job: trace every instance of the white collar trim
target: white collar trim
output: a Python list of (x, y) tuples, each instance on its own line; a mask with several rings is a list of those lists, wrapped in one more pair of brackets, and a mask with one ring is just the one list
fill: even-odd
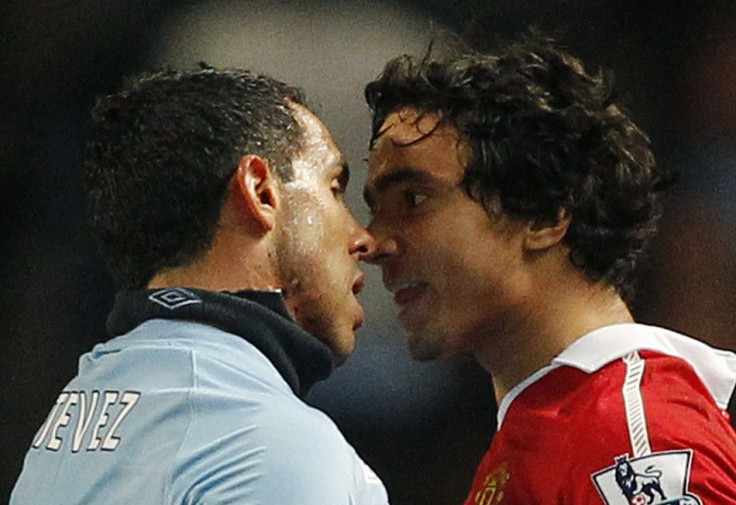
[(551, 364), (539, 370), (512, 388), (499, 404), (498, 415), (498, 428), (499, 430), (510, 405), (525, 389), (551, 371), (561, 366), (570, 366), (590, 374), (631, 352), (643, 350), (655, 351), (686, 360), (709, 390), (719, 408), (725, 409), (736, 386), (736, 355), (728, 351), (715, 349), (702, 342), (678, 333), (663, 328), (634, 323), (625, 323), (603, 327), (590, 332), (577, 340), (552, 360)]

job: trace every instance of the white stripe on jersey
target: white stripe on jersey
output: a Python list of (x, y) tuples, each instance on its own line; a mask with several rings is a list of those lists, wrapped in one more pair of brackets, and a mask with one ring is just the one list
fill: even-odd
[(628, 429), (634, 458), (646, 456), (651, 454), (651, 450), (646, 421), (646, 416), (640, 387), (645, 367), (645, 361), (641, 359), (637, 352), (632, 352), (622, 358), (627, 367), (623, 388), (623, 392)]

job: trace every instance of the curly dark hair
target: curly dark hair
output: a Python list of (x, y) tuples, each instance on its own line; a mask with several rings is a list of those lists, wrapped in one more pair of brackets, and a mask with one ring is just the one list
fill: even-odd
[(440, 124), (451, 124), (470, 149), (463, 185), (470, 197), (482, 203), (491, 217), (505, 215), (545, 225), (557, 223), (563, 213), (572, 217), (564, 242), (571, 248), (570, 260), (594, 282), (604, 281), (615, 287), (625, 300), (632, 299), (632, 272), (649, 238), (654, 234), (660, 210), (657, 195), (671, 181), (671, 174), (657, 167), (646, 136), (614, 101), (615, 94), (609, 74), (589, 75), (579, 60), (561, 50), (555, 41), (534, 34), (503, 47), (497, 54), (482, 54), (455, 43), (447, 56), (434, 57), (432, 44), (422, 59), (405, 55), (389, 61), (380, 76), (365, 87), (365, 97), (373, 113), (371, 147), (382, 133), (381, 127), (389, 114), (406, 107), (441, 115)]
[(141, 289), (162, 269), (184, 265), (200, 257), (211, 245), (228, 185), (242, 155), (255, 154), (267, 161), (279, 178), (287, 181), (291, 176), (291, 158), (302, 148), (302, 131), (288, 102), (303, 104), (302, 91), (268, 77), (233, 69), (220, 70), (203, 65), (200, 69), (184, 71), (169, 70), (141, 75), (134, 79), (119, 93), (98, 99), (92, 111), (91, 132), (87, 147), (85, 184), (91, 228), (116, 283), (120, 289)]

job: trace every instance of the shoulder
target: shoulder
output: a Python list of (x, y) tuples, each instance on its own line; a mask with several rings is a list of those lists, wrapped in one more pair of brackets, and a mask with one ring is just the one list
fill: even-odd
[(681, 356), (673, 356), (657, 351), (643, 350), (624, 357), (625, 375), (621, 390), (626, 431), (625, 443), (600, 452), (608, 457), (608, 462), (591, 474), (592, 481), (601, 495), (605, 497), (623, 494), (631, 499), (646, 489), (658, 498), (680, 498), (686, 503), (724, 503), (736, 500), (736, 477), (730, 469), (736, 468), (736, 434), (731, 426), (727, 415), (717, 404), (711, 390), (690, 362)]
[(174, 487), (179, 495), (197, 503), (199, 499), (220, 499), (222, 493), (231, 493), (237, 500), (268, 503), (338, 504), (387, 503), (383, 486), (358, 456), (331, 419), (324, 413), (308, 405), (295, 395), (273, 367), (256, 351), (256, 355), (240, 356), (248, 360), (234, 363), (231, 357), (208, 353), (196, 356), (196, 387), (190, 388), (188, 400), (191, 422), (177, 457)]
[(521, 424), (520, 415), (525, 419), (536, 419), (541, 423), (547, 423), (551, 426), (557, 425), (563, 432), (575, 431), (579, 428), (578, 423), (584, 423), (589, 427), (595, 426), (595, 420), (601, 418), (609, 419), (623, 414), (622, 389), (626, 374), (625, 364), (618, 359), (592, 374), (569, 366), (559, 366), (552, 368), (521, 391), (510, 405), (508, 412), (509, 422), (513, 424)]
[(621, 449), (631, 449), (639, 437), (646, 435), (651, 446), (664, 449), (685, 448), (683, 444), (688, 440), (695, 441), (702, 437), (704, 443), (719, 438), (726, 440), (733, 439), (734, 433), (729, 424), (728, 415), (717, 404), (709, 388), (689, 362), (681, 357), (668, 355), (658, 351), (641, 350), (633, 352), (611, 362), (591, 373), (565, 366), (557, 368), (529, 389), (530, 396), (538, 398), (534, 401), (544, 401), (547, 408), (554, 411), (563, 432), (589, 444), (597, 444), (600, 448), (625, 444)]
[[(735, 489), (736, 478), (724, 469), (736, 467), (736, 434), (731, 426), (727, 415), (717, 404), (710, 389), (690, 362), (685, 357), (666, 354), (659, 351), (642, 350), (627, 355), (594, 373), (592, 379), (606, 386), (595, 401), (598, 406), (595, 412), (602, 413), (601, 403), (616, 406), (598, 419), (623, 428), (618, 437), (597, 438), (591, 434), (584, 436), (585, 444), (607, 461), (580, 461), (584, 466), (580, 468), (587, 473), (592, 469), (591, 478), (599, 493), (607, 496), (612, 493), (634, 493), (633, 489), (647, 482), (652, 492), (671, 496), (688, 497), (696, 496), (707, 502), (719, 503), (736, 499)], [(724, 490), (722, 495), (716, 491), (720, 486)]]
[[(493, 442), (491, 463), (497, 463), (505, 457), (516, 463), (510, 470), (512, 474), (524, 475), (540, 489), (550, 489), (550, 475), (538, 476), (544, 468), (554, 468), (559, 476), (558, 489), (569, 503), (587, 503), (605, 496), (613, 504), (632, 491), (632, 482), (659, 485), (666, 496), (696, 497), (708, 503), (735, 502), (736, 478), (725, 469), (736, 468), (736, 436), (720, 403), (733, 389), (735, 368), (732, 354), (713, 350), (698, 342), (665, 330), (636, 325), (621, 325), (584, 338), (559, 356), (551, 366), (523, 387), (508, 409), (506, 420)], [(518, 446), (522, 442), (536, 448), (533, 454), (519, 455)], [(629, 480), (616, 480), (625, 475)]]
[(340, 504), (387, 504), (386, 493), (380, 481), (358, 456), (333, 423), (326, 415), (304, 404), (295, 396), (291, 401), (273, 396), (270, 401), (254, 404), (243, 403), (221, 416), (211, 415), (194, 422), (185, 448), (180, 452), (178, 464), (178, 478), (174, 485), (181, 497), (197, 504), (201, 498), (210, 500), (224, 496), (238, 500), (267, 503)]

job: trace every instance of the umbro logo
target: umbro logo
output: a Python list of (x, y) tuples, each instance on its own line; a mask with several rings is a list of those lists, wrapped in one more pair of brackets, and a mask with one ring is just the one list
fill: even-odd
[(192, 292), (183, 288), (170, 288), (157, 291), (149, 295), (148, 299), (168, 309), (173, 310), (186, 305), (202, 303), (202, 299)]

